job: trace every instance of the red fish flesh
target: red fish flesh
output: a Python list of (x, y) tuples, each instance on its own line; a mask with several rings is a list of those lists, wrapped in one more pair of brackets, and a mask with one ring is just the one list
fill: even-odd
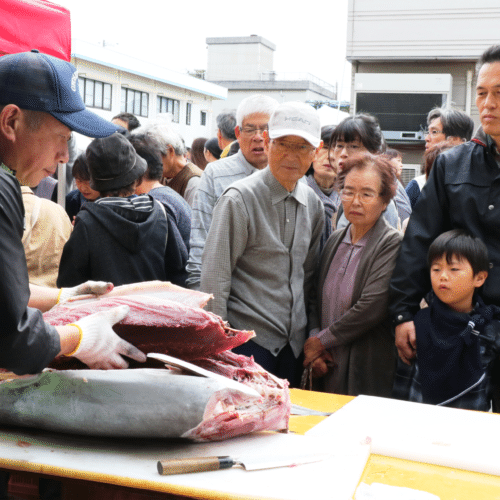
[(82, 317), (120, 305), (129, 305), (130, 311), (124, 320), (113, 327), (118, 335), (146, 353), (151, 352), (165, 353), (189, 361), (214, 355), (242, 344), (255, 335), (254, 331), (243, 331), (231, 329), (220, 317), (201, 308), (188, 306), (171, 300), (143, 295), (132, 295), (110, 298), (106, 296), (95, 300), (60, 304), (43, 314), (44, 320), (54, 326), (63, 325), (76, 322)]

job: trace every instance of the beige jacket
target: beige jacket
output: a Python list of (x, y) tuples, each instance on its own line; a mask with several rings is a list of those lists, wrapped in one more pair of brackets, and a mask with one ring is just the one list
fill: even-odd
[(37, 197), (28, 186), (21, 187), (25, 211), (25, 228), (22, 240), (26, 256), (29, 278), (29, 282), (38, 285), (52, 287), (56, 287), (56, 283), (62, 250), (72, 231), (72, 224), (63, 207), (47, 199)]

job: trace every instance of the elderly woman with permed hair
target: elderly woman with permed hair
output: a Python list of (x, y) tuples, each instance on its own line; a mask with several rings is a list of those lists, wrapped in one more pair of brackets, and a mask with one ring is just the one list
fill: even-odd
[(350, 395), (362, 394), (386, 397), (391, 397), (396, 360), (396, 353), (388, 314), (389, 284), (402, 236), (400, 232), (389, 226), (382, 214), (396, 192), (396, 182), (391, 165), (384, 157), (363, 153), (345, 161), (337, 180), (345, 215), (349, 223), (347, 227), (335, 231), (327, 242), (321, 256), (316, 294), (311, 303), (310, 314), (310, 336), (304, 346), (304, 367), (312, 367), (314, 376), (323, 378), (319, 385), (326, 392)]

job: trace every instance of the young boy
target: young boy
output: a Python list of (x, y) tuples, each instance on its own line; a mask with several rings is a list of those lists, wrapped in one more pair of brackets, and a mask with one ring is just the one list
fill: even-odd
[(491, 401), (490, 379), (493, 362), (498, 355), (494, 341), (500, 337), (500, 307), (486, 306), (476, 292), (487, 279), (489, 265), (487, 248), (479, 238), (474, 238), (461, 230), (452, 230), (440, 235), (429, 248), (428, 259), (432, 289), (428, 308), (421, 309), (415, 317), (417, 344), (417, 354), (409, 396), (410, 401), (469, 409), (489, 411)]
[(85, 152), (77, 157), (73, 165), (72, 174), (77, 188), (69, 192), (66, 196), (66, 201), (65, 205), (66, 211), (72, 223), (74, 223), (74, 219), (84, 203), (95, 201), (100, 195), (98, 191), (94, 190), (90, 187), (90, 171), (87, 162)]

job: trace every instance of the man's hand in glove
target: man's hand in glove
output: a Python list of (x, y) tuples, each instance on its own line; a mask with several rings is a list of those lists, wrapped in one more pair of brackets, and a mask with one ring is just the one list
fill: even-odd
[(58, 303), (62, 303), (69, 298), (81, 295), (94, 295), (98, 296), (110, 292), (114, 288), (113, 284), (109, 282), (97, 281), (89, 281), (71, 288), (61, 288), (59, 294), (58, 299)]
[(76, 357), (92, 369), (100, 369), (127, 368), (129, 363), (121, 356), (123, 355), (140, 362), (146, 362), (146, 355), (135, 347), (121, 338), (113, 331), (112, 326), (125, 318), (129, 311), (129, 307), (125, 305), (121, 306), (87, 316), (69, 326), (76, 326), (80, 332), (80, 340), (75, 350), (67, 355)]

